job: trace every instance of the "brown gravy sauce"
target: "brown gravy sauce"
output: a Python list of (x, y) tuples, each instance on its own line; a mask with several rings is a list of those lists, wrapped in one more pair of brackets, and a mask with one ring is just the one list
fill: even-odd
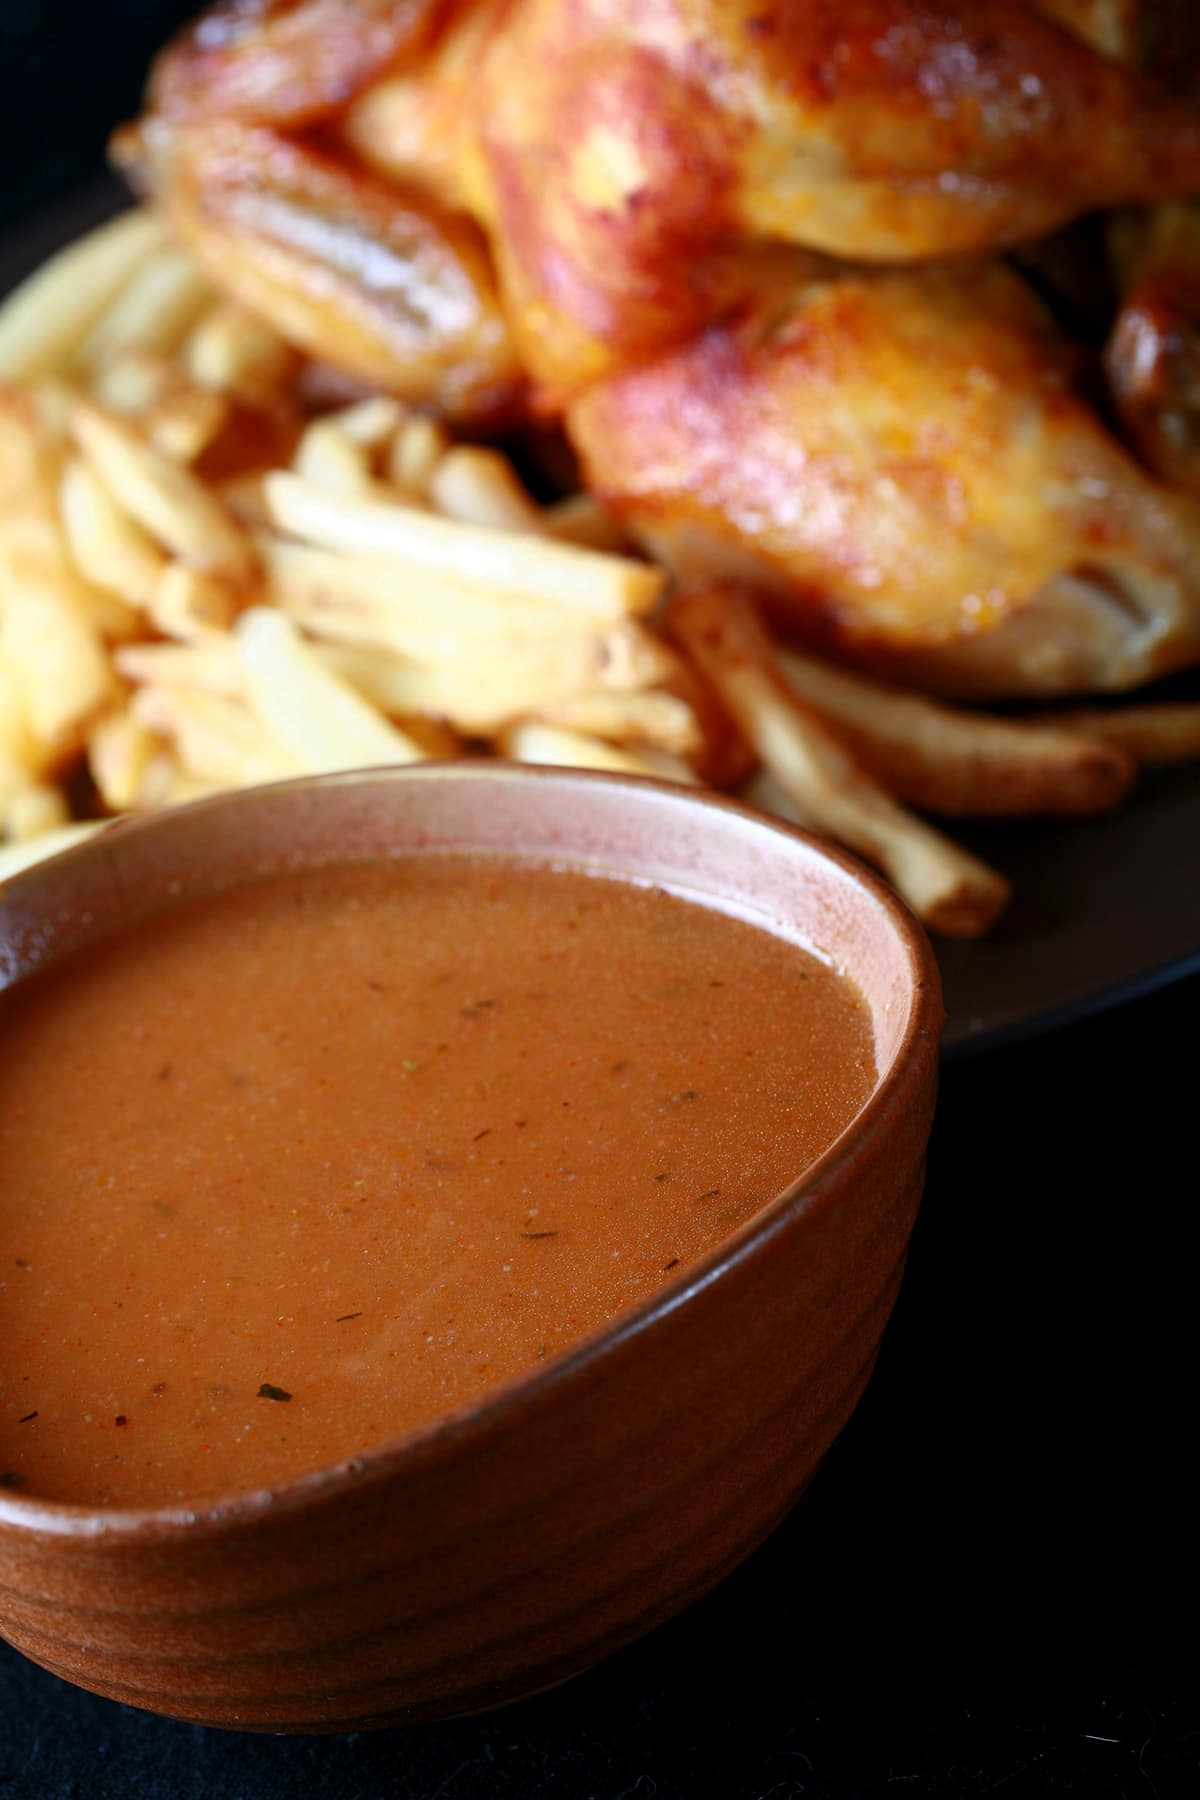
[(761, 929), (664, 892), (594, 875), (499, 859), (425, 855), (281, 876), (189, 903), (38, 974), (0, 998), (0, 1487), (23, 1495), (88, 1504), (157, 1505), (243, 1491), (341, 1461), (459, 1409), (554, 1357), (702, 1256), (801, 1173), (853, 1119), (875, 1081), (869, 1013), (852, 986), (814, 957)]

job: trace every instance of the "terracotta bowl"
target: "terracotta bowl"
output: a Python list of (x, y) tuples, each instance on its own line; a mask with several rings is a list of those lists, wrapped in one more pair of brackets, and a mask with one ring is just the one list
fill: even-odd
[(921, 931), (889, 891), (845, 857), (740, 807), (657, 784), (480, 762), (304, 781), (217, 800), (113, 830), (0, 888), (0, 985), (188, 894), (209, 891), (270, 870), (426, 848), (518, 851), (653, 880), (751, 916), (832, 954), (863, 992), (873, 1017), (879, 1083), (855, 1122), (812, 1169), (699, 1264), (549, 1366), (468, 1410), (338, 1468), (191, 1509), (100, 1510), (0, 1495), (0, 1627), (14, 1644), (48, 1669), (110, 1697), (191, 1721), (274, 1731), (349, 1729), (481, 1709), (556, 1683), (680, 1610), (745, 1558), (793, 1504), (857, 1403), (898, 1288), (922, 1182), (942, 1014), (935, 964)]

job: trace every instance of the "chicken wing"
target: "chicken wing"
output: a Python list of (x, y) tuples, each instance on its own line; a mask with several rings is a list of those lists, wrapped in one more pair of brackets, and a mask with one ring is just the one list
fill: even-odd
[[(597, 386), (572, 404), (567, 421), (590, 488), (685, 578), (716, 568), (768, 584), (781, 611), (813, 637), (865, 661), (917, 667), (941, 685), (1048, 692), (1075, 687), (1085, 666), (1091, 686), (1122, 685), (1200, 653), (1200, 508), (1147, 480), (1073, 389), (1073, 356), (1021, 279), (1000, 262), (907, 272), (815, 272), (806, 262), (677, 352)], [(1052, 629), (1027, 641), (1019, 617), (1061, 583)], [(1001, 652), (980, 669), (960, 648), (971, 639), (994, 641)]]
[(447, 211), (424, 195), (384, 185), (339, 156), (310, 142), (231, 120), (168, 126), (153, 116), (137, 135), (126, 137), (122, 153), (137, 182), (158, 194), (178, 235), (192, 249), (217, 285), (269, 317), (287, 340), (359, 380), (438, 407), (453, 419), (494, 420), (512, 409), (522, 385), (483, 238), (471, 220)]

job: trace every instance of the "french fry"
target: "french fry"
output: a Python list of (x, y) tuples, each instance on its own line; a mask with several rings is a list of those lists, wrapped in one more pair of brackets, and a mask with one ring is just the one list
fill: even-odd
[(237, 594), (219, 576), (203, 573), (178, 562), (165, 566), (146, 607), (147, 616), (162, 633), (186, 643), (201, 642), (212, 633), (229, 630), (238, 611)]
[(119, 710), (106, 715), (94, 724), (88, 736), (87, 753), (89, 772), (105, 805), (112, 813), (133, 810), (141, 804), (148, 772), (155, 758), (162, 755), (163, 741), (128, 710)]
[(130, 810), (139, 813), (157, 811), (169, 806), (245, 784), (236, 780), (219, 782), (202, 779), (191, 774), (183, 768), (175, 746), (162, 741), (160, 747), (144, 765)]
[(385, 451), (412, 415), (405, 404), (391, 396), (377, 395), (350, 404), (326, 416), (327, 422), (333, 423), (353, 442), (369, 450), (381, 453)]
[(186, 465), (198, 461), (218, 439), (229, 423), (229, 410), (222, 397), (202, 389), (180, 387), (169, 392), (144, 420), (143, 427), (150, 442), (172, 461)]
[(597, 737), (532, 721), (524, 721), (507, 728), (500, 739), (503, 753), (515, 761), (537, 764), (594, 769), (694, 784), (697, 779), (693, 770), (681, 759), (650, 753), (641, 754), (618, 747)]
[(588, 493), (577, 493), (541, 510), (541, 530), (548, 536), (580, 547), (616, 554), (626, 554), (629, 549), (629, 540), (611, 514)]
[(230, 698), (241, 698), (244, 694), (244, 675), (232, 635), (214, 632), (199, 636), (192, 643), (153, 643), (122, 646), (115, 652), (114, 661), (118, 673), (131, 683), (193, 689)]
[(237, 647), (245, 675), (247, 706), (309, 773), (320, 773), (375, 764), (403, 764), (423, 759), (420, 746), (391, 723), (318, 659), (286, 617), (276, 611), (259, 607), (244, 613), (236, 628)]
[(468, 524), (513, 532), (541, 534), (544, 514), (525, 490), (508, 458), (496, 450), (463, 444), (448, 450), (434, 468), (428, 482), (428, 496), (434, 507), (446, 516)]
[(0, 846), (0, 884), (6, 883), (38, 863), (76, 846), (104, 828), (110, 820), (76, 822), (60, 827), (27, 841)]
[(264, 476), (261, 471), (247, 471), (227, 478), (214, 484), (214, 491), (219, 501), (236, 523), (252, 536), (270, 533), (272, 521), (266, 503), (263, 487)]
[[(149, 731), (174, 743), (185, 771), (196, 780), (220, 789), (241, 787), (288, 778), (307, 772), (304, 764), (257, 716), (237, 700), (195, 690), (156, 685), (139, 689), (131, 698), (130, 709), (135, 719)], [(174, 770), (167, 768), (168, 781)]]
[(1053, 724), (1064, 731), (1082, 733), (1085, 737), (1102, 742), (1130, 755), (1140, 763), (1161, 764), (1190, 761), (1200, 757), (1200, 702), (1153, 702), (1143, 705), (1121, 705), (1110, 708), (1080, 709), (1051, 715)]
[(67, 462), (60, 485), (59, 504), (70, 555), (81, 575), (94, 586), (126, 603), (129, 609), (148, 606), (167, 565), (165, 557), (142, 527), (114, 501), (89, 464), (76, 455)]
[(182, 351), (182, 361), (191, 379), (200, 386), (222, 395), (227, 395), (251, 407), (266, 406), (283, 394), (297, 369), (299, 359), (295, 352), (263, 321), (232, 304), (221, 303), (214, 306), (195, 326)]
[(464, 641), (460, 656), (422, 665), (355, 643), (317, 645), (322, 660), (389, 716), (396, 718), (415, 713), (444, 718), (467, 735), (486, 735), (519, 718), (540, 712), (568, 693), (601, 685), (612, 691), (634, 691), (661, 678), (666, 658), (658, 642), (629, 624), (605, 634), (543, 640), (514, 638)]
[(111, 698), (113, 681), (104, 647), (90, 612), (90, 593), (71, 567), (61, 535), (51, 518), (29, 514), (0, 521), (0, 655), (18, 686), (24, 720), (36, 749), (38, 771), (56, 767), (81, 747), (86, 727)]
[(690, 703), (676, 694), (656, 690), (625, 693), (586, 688), (541, 707), (540, 722), (617, 744), (652, 748), (685, 760), (702, 750), (704, 740), (700, 723)]
[(47, 394), (59, 391), (57, 383), (47, 383), (30, 390), (0, 390), (0, 530), (4, 529), (10, 519), (19, 519), (29, 512), (40, 517), (52, 516), (54, 508), (54, 488), (62, 442), (52, 424), (43, 417), (42, 401)]
[(121, 291), (163, 242), (163, 226), (149, 209), (137, 209), (124, 214), (64, 249), (27, 279), (0, 307), (0, 382), (28, 381), (62, 370)]
[(429, 661), (455, 657), (473, 640), (533, 637), (577, 637), (588, 625), (574, 614), (536, 599), (514, 598), (442, 572), (411, 571), (384, 557), (344, 554), (267, 536), (259, 540), (259, 551), (274, 600), (305, 626), (350, 641), (385, 644), (403, 655)]
[(863, 767), (899, 798), (923, 810), (954, 816), (1078, 815), (1110, 809), (1126, 795), (1137, 775), (1134, 760), (1119, 747), (1048, 723), (1010, 721), (955, 707), (848, 672), (797, 651), (780, 649), (777, 662), (791, 688), (805, 704), (836, 728)]
[(113, 412), (135, 418), (143, 416), (162, 401), (175, 379), (170, 363), (162, 357), (149, 352), (132, 350), (97, 369), (88, 384), (88, 395), (99, 405)]
[[(26, 780), (35, 755), (33, 741), (28, 730), (20, 684), (13, 668), (0, 656), (0, 769), (9, 768), (17, 772), (17, 779), (21, 784)], [(0, 615), (0, 642), (2, 642), (2, 615)]]
[(395, 721), (399, 727), (418, 747), (425, 758), (432, 760), (447, 760), (463, 755), (465, 748), (462, 736), (444, 719), (428, 715), (404, 714), (397, 717)]
[(108, 411), (136, 421), (140, 433), (169, 459), (185, 464), (196, 461), (217, 440), (230, 422), (230, 405), (225, 396), (192, 382), (181, 370), (177, 362), (147, 349), (132, 349), (98, 369), (89, 384), (89, 398)]
[(373, 474), (368, 449), (350, 437), (335, 419), (321, 419), (309, 424), (302, 435), (293, 458), (293, 470), (306, 481), (335, 493), (369, 495), (373, 485)]
[(187, 805), (199, 800), (206, 799), (224, 791), (220, 785), (200, 779), (179, 768), (173, 768), (163, 786), (160, 797), (153, 804), (162, 807)]
[(442, 424), (425, 414), (414, 413), (396, 432), (386, 463), (386, 477), (406, 494), (421, 502), (427, 498), (431, 479), (441, 458), (451, 447), (453, 441)]
[(485, 585), (498, 592), (548, 600), (593, 621), (614, 622), (621, 617), (651, 611), (664, 589), (665, 574), (652, 566), (526, 535), (470, 526), (385, 501), (329, 494), (283, 470), (265, 478), (266, 501), (279, 528), (319, 546), (347, 553), (384, 556), (406, 566)]
[(26, 842), (62, 828), (70, 822), (70, 809), (65, 795), (57, 785), (33, 782), (11, 794), (5, 802), (2, 811), (4, 837), (13, 842)]
[(771, 641), (748, 598), (730, 588), (715, 586), (677, 594), (669, 615), (669, 627), (710, 681), (773, 777), (818, 828), (877, 864), (930, 928), (951, 936), (976, 936), (988, 929), (1009, 899), (1009, 886), (999, 874), (911, 814), (864, 773), (827, 724), (792, 691), (781, 670)]
[(136, 270), (78, 348), (71, 362), (85, 376), (105, 367), (130, 350), (143, 350), (165, 355), (173, 352), (211, 301), (211, 291), (196, 262), (185, 252), (170, 245), (156, 251)]
[(203, 572), (223, 576), (234, 582), (246, 581), (254, 572), (253, 548), (249, 539), (199, 478), (147, 443), (133, 426), (83, 402), (76, 409), (73, 422), (76, 438), (94, 472), (116, 503), (124, 508), (147, 532), (174, 555)]

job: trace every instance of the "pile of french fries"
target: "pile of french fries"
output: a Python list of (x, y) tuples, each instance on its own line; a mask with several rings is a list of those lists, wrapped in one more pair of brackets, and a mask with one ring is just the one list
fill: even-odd
[(933, 930), (964, 936), (986, 931), (1009, 898), (1005, 879), (936, 830), (921, 814), (1079, 814), (1119, 803), (1139, 762), (1200, 753), (1200, 707), (1138, 708), (1027, 722), (1000, 719), (873, 683), (775, 642), (749, 594), (721, 584), (669, 594), (666, 572), (631, 553), (617, 527), (586, 494), (538, 505), (499, 450), (453, 441), (438, 421), (383, 394), (323, 406), (315, 373), (263, 322), (218, 296), (150, 210), (130, 211), (62, 252), (0, 307), (0, 880), (115, 816), (288, 776), (478, 753), (726, 785), (875, 861)]

